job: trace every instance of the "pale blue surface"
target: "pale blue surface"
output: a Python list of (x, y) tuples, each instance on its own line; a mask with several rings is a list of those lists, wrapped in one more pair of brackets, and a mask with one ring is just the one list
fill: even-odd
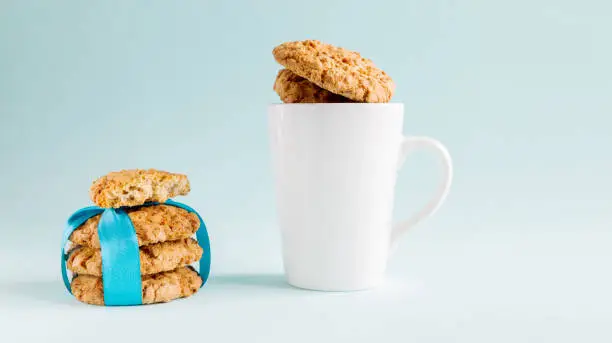
[[(0, 256), (4, 263), (0, 295), (15, 320), (38, 319), (39, 330), (14, 330), (53, 339), (74, 328), (45, 320), (62, 307), (64, 317), (76, 320), (89, 316), (80, 329), (97, 339), (106, 336), (93, 325), (105, 320), (127, 330), (135, 315), (157, 326), (169, 310), (183, 323), (200, 326), (202, 318), (210, 320), (208, 337), (253, 338), (284, 341), (293, 332), (305, 341), (336, 339), (372, 341), (383, 336), (422, 342), (612, 341), (604, 325), (612, 320), (611, 280), (612, 210), (612, 86), (611, 3), (605, 0), (427, 1), (179, 1), (4, 1), (0, 1), (0, 158), (2, 165), (1, 231)], [(265, 105), (279, 100), (271, 89), (278, 66), (270, 55), (273, 47), (282, 41), (314, 37), (360, 51), (390, 73), (398, 85), (394, 100), (406, 103), (405, 133), (435, 136), (446, 144), (455, 160), (456, 175), (449, 199), (438, 214), (404, 238), (389, 267), (390, 280), (398, 280), (398, 291), (336, 297), (264, 287), (239, 286), (246, 274), (279, 274), (281, 267), (266, 127)], [(193, 191), (184, 201), (200, 211), (209, 225), (217, 275), (194, 301), (117, 313), (72, 306), (69, 297), (58, 304), (48, 300), (63, 290), (55, 284), (57, 238), (68, 213), (89, 203), (87, 191), (93, 178), (114, 169), (150, 166), (189, 174)], [(395, 218), (407, 217), (433, 190), (437, 177), (432, 157), (418, 155), (408, 161), (399, 181)], [(158, 339), (170, 339), (174, 332), (156, 333)]]

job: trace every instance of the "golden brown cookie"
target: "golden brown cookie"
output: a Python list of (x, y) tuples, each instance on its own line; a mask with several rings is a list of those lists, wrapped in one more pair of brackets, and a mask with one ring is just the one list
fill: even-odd
[(124, 170), (117, 172), (112, 172), (94, 181), (90, 189), (90, 196), (92, 200), (97, 206), (105, 208), (116, 208), (126, 206), (136, 206), (141, 205), (147, 202), (164, 202), (170, 198), (181, 195), (187, 195), (190, 190), (190, 184), (186, 175), (170, 173), (153, 169), (144, 170), (138, 169), (132, 170)]
[[(167, 302), (176, 299), (190, 296), (198, 291), (202, 284), (202, 280), (196, 271), (189, 267), (182, 267), (171, 271), (148, 275), (142, 277), (142, 298), (143, 304), (147, 304)], [(71, 290), (76, 299), (82, 302), (95, 305), (104, 305), (103, 287), (102, 278), (90, 275), (78, 275), (71, 281)]]
[(337, 103), (352, 102), (352, 100), (337, 94), (332, 93), (301, 77), (287, 69), (283, 69), (279, 71), (273, 88), (284, 103)]
[[(199, 229), (200, 222), (196, 214), (174, 206), (164, 205), (157, 205), (130, 209), (126, 208), (125, 210), (133, 224), (139, 245), (140, 246), (161, 242), (182, 239), (190, 237)], [(100, 246), (97, 227), (100, 220), (101, 215), (96, 215), (88, 220), (71, 234), (70, 241), (75, 244), (99, 249)]]
[(394, 82), (385, 72), (375, 66), (371, 60), (362, 57), (359, 53), (351, 51), (315, 40), (307, 40), (282, 43), (273, 49), (273, 54), (277, 62), (298, 75), (333, 93), (338, 94), (358, 102), (367, 102), (376, 103), (389, 102), (395, 90)]
[[(142, 275), (147, 275), (172, 270), (198, 261), (201, 257), (203, 252), (202, 248), (198, 245), (197, 241), (191, 238), (179, 240), (163, 242), (140, 247), (140, 270)], [(102, 263), (101, 250), (82, 246), (73, 248), (68, 254), (67, 268), (74, 273), (98, 276), (102, 276)]]

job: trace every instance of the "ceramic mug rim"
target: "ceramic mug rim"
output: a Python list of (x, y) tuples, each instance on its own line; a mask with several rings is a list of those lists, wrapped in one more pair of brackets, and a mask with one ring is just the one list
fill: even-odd
[(366, 107), (375, 107), (382, 108), (386, 107), (397, 108), (403, 108), (404, 103), (398, 102), (392, 102), (388, 103), (274, 103), (268, 104), (268, 108), (287, 107), (314, 107), (312, 108), (321, 107), (341, 107), (346, 108), (357, 107), (361, 108)]

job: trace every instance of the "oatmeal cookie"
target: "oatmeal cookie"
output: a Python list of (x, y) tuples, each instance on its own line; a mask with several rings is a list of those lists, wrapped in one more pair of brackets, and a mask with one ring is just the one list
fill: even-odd
[[(182, 267), (174, 270), (145, 276), (142, 277), (142, 298), (143, 304), (147, 304), (167, 302), (176, 299), (190, 296), (197, 292), (202, 284), (202, 280), (196, 271), (190, 267)], [(102, 278), (90, 275), (78, 275), (71, 281), (71, 290), (76, 299), (82, 302), (95, 305), (104, 305), (103, 287)]]
[(283, 43), (273, 49), (273, 54), (276, 61), (294, 73), (331, 92), (359, 102), (367, 102), (376, 103), (389, 102), (395, 91), (394, 81), (382, 70), (376, 67), (372, 60), (362, 57), (359, 53), (314, 40), (305, 40)]
[[(184, 209), (168, 205), (157, 205), (135, 208), (126, 208), (125, 210), (133, 224), (139, 245), (140, 246), (161, 242), (182, 239), (190, 237), (199, 229), (200, 223), (199, 219), (195, 213), (191, 213)], [(102, 214), (90, 218), (72, 233), (69, 239), (73, 244), (100, 249), (100, 244), (98, 234), (98, 225)]]
[(279, 72), (275, 81), (273, 89), (280, 97), (284, 103), (337, 103), (352, 102), (352, 100), (337, 94), (332, 93), (301, 77), (287, 69), (282, 69)]
[[(191, 238), (179, 240), (163, 242), (140, 247), (140, 270), (142, 275), (147, 275), (172, 270), (198, 261), (201, 257), (203, 252), (202, 248), (198, 245), (197, 241)], [(102, 276), (102, 261), (101, 250), (82, 246), (78, 246), (68, 252), (67, 268), (75, 274), (84, 274), (96, 276)]]
[(187, 195), (190, 190), (190, 184), (186, 175), (180, 174), (170, 173), (153, 169), (144, 170), (138, 169), (124, 170), (116, 172), (112, 172), (94, 181), (90, 189), (90, 195), (91, 199), (97, 206), (105, 208), (115, 208), (127, 206), (136, 206), (141, 205), (147, 202), (164, 202), (170, 198), (181, 195)]

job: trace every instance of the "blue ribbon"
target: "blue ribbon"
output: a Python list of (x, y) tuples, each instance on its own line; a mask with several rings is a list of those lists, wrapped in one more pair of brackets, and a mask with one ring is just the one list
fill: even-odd
[[(67, 276), (65, 247), (73, 231), (79, 227), (91, 217), (102, 214), (98, 227), (98, 234), (100, 242), (102, 259), (102, 274), (105, 305), (142, 305), (142, 287), (141, 282), (139, 248), (134, 228), (132, 223), (124, 209), (100, 208), (93, 205), (76, 211), (68, 220), (63, 236), (62, 245), (61, 268), (63, 280), (68, 292), (71, 292), (70, 282)], [(205, 223), (199, 214), (192, 208), (184, 204), (170, 200), (162, 204), (181, 208), (189, 212), (196, 214), (200, 222), (200, 226), (196, 234), (197, 242), (204, 251), (199, 262), (199, 273), (204, 285), (209, 277), (211, 261), (210, 243)], [(149, 203), (142, 206), (160, 205), (158, 203)]]

